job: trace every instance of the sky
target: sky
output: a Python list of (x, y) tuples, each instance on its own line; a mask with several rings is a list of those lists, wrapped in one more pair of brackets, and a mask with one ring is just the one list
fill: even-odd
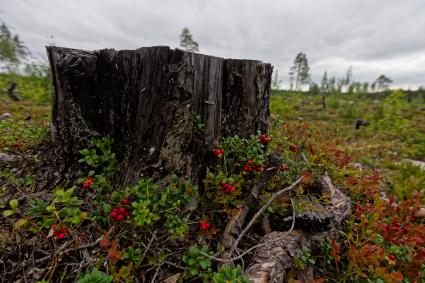
[(302, 52), (307, 55), (312, 79), (319, 83), (326, 69), (329, 76), (343, 77), (351, 65), (354, 81), (373, 82), (379, 75), (384, 74), (394, 80), (393, 86), (413, 89), (425, 84), (425, 0), (216, 0), (0, 0), (0, 17), (24, 42), (35, 57), (45, 58), (45, 45), (52, 45), (91, 50), (107, 48), (124, 49), (134, 49), (147, 46), (166, 45), (175, 48), (179, 46), (179, 35), (183, 27), (187, 26), (200, 47), (200, 53), (228, 58), (255, 59), (270, 63), (277, 69), (283, 87), (289, 85), (289, 70), (297, 53)]

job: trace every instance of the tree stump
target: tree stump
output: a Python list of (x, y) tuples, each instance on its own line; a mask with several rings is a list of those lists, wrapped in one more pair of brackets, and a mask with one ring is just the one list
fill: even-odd
[[(52, 106), (52, 138), (58, 149), (59, 160), (65, 170), (70, 169), (80, 157), (79, 150), (87, 147), (90, 137), (110, 135), (114, 140), (114, 148), (122, 169), (117, 182), (123, 185), (129, 185), (146, 176), (161, 178), (173, 173), (198, 181), (202, 178), (202, 173), (211, 158), (211, 149), (220, 141), (221, 137), (236, 135), (246, 137), (259, 131), (266, 133), (268, 128), (269, 105), (269, 93), (272, 70), (272, 66), (259, 61), (226, 59), (183, 51), (160, 46), (118, 51), (110, 49), (95, 51), (87, 51), (56, 47), (46, 47), (52, 72), (53, 93)], [(205, 126), (198, 131), (201, 122)]]

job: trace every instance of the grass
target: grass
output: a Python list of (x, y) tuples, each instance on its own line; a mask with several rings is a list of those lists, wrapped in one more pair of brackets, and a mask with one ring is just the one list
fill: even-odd
[(50, 108), (49, 95), (50, 91), (48, 86), (49, 80), (45, 78), (16, 76), (4, 74), (0, 74), (0, 89), (7, 87), (12, 80), (18, 82), (18, 87), (23, 100), (16, 102), (11, 101), (6, 94), (0, 94), (0, 114), (5, 113), (10, 113), (13, 119), (0, 121), (0, 149), (5, 150), (12, 148), (25, 148), (37, 145), (47, 134), (50, 123)]

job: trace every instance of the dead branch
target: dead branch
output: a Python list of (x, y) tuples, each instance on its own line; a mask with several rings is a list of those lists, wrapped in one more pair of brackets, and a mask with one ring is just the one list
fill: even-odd
[(259, 244), (252, 247), (241, 254), (239, 256), (228, 259), (224, 259), (209, 255), (206, 253), (198, 251), (200, 252), (198, 253), (210, 259), (220, 262), (225, 263), (232, 262), (236, 260), (240, 259), (247, 254), (253, 250), (263, 246), (266, 244)]
[(296, 187), (302, 180), (302, 177), (298, 179), (293, 183), (289, 186), (273, 194), (272, 195), (266, 203), (261, 207), (242, 231), (236, 240), (232, 248), (235, 251), (239, 242), (245, 234), (262, 214), (268, 206), (270, 206), (273, 201), (284, 193), (290, 191)]
[[(63, 251), (59, 250), (54, 254), (54, 256), (67, 254), (67, 253), (84, 249), (90, 248), (95, 246), (98, 245), (103, 238), (102, 236), (101, 238), (99, 238), (94, 242), (81, 246), (75, 248), (71, 248), (64, 250)], [(53, 255), (48, 255), (40, 259), (34, 261), (35, 264), (38, 264), (48, 260), (53, 257), (51, 256)]]

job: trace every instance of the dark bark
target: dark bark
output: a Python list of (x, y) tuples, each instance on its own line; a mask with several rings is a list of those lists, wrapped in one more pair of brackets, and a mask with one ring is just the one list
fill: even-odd
[[(87, 146), (90, 137), (110, 135), (115, 141), (115, 149), (122, 168), (119, 184), (132, 184), (143, 176), (164, 177), (174, 173), (199, 181), (200, 175), (211, 156), (211, 150), (223, 136), (239, 135), (246, 138), (257, 131), (267, 132), (269, 111), (268, 106), (272, 66), (258, 61), (225, 59), (171, 49), (167, 47), (150, 47), (133, 50), (116, 51), (111, 49), (95, 51), (86, 51), (55, 47), (46, 47), (52, 71), (53, 92), (52, 109), (52, 138), (60, 150), (59, 156), (65, 169), (70, 168), (79, 157), (79, 150)], [(193, 131), (192, 113), (199, 114), (205, 127), (199, 134)]]

